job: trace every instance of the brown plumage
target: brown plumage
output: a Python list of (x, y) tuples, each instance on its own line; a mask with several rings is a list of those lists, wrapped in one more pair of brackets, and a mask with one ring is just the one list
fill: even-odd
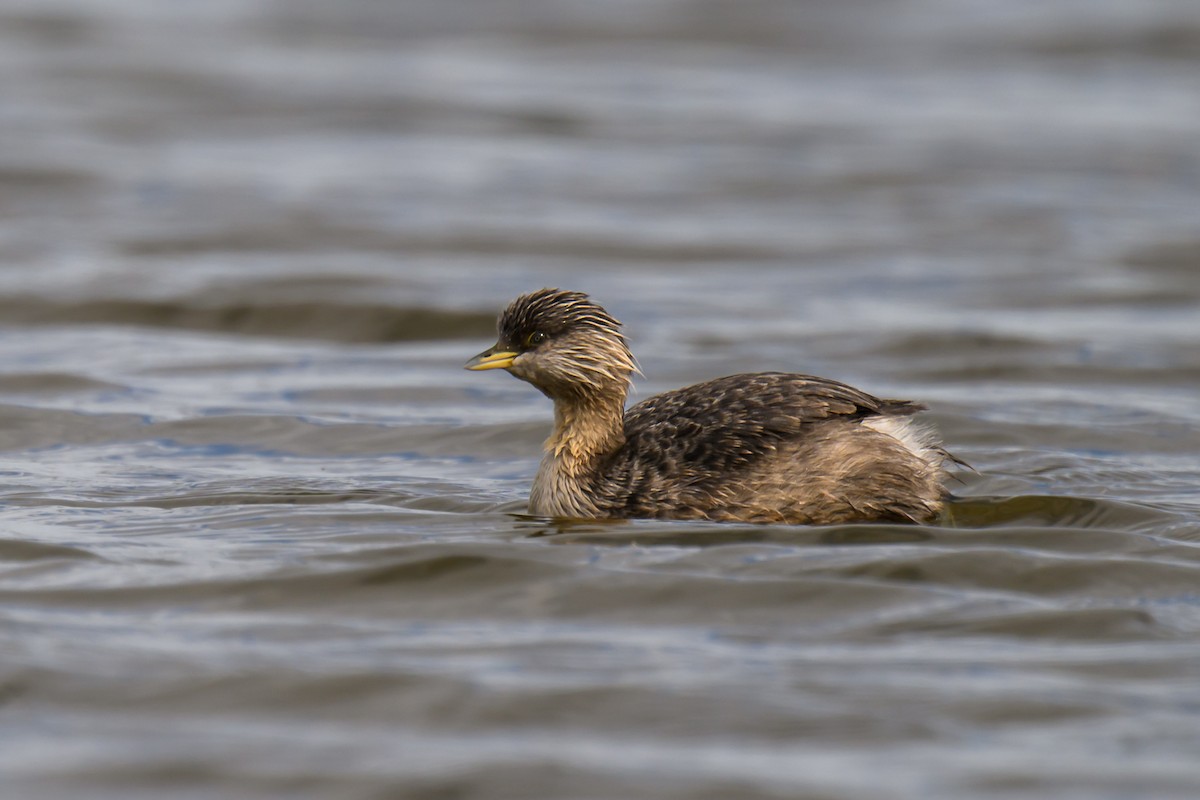
[(636, 364), (616, 320), (582, 293), (546, 288), (517, 298), (498, 318), (498, 344), (468, 362), (467, 369), (502, 368), (535, 386), (554, 401), (555, 426), (530, 493), (531, 514), (580, 518), (669, 518), (813, 524), (860, 522), (929, 522), (938, 519), (946, 499), (944, 466), (949, 457), (928, 431), (913, 425), (909, 417), (924, 407), (907, 401), (879, 399), (841, 383), (809, 375), (774, 373), (732, 375), (657, 395), (625, 410), (624, 405)]

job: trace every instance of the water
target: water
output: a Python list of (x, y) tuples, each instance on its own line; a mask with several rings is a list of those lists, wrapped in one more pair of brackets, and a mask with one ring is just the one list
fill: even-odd
[[(1193, 2), (635, 2), (319, 3), (313, 2), (0, 1), (0, 608), (0, 769), (6, 798), (162, 798), (1194, 798), (1200, 781), (1200, 476), (1200, 10)], [(464, 373), (460, 364), (490, 343), (495, 312), (514, 295), (547, 284), (589, 291), (625, 322), (645, 373), (638, 396), (735, 371), (791, 369), (836, 377), (878, 394), (924, 400), (954, 453), (969, 462), (948, 527), (765, 527), (662, 522), (556, 524), (520, 515), (551, 409), (535, 391), (505, 375)]]

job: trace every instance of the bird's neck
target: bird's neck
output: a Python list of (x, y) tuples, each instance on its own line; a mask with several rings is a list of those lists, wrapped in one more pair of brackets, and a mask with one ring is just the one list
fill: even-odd
[(556, 459), (566, 473), (578, 475), (595, 468), (597, 461), (617, 450), (624, 442), (624, 392), (615, 392), (586, 398), (558, 399), (554, 403), (555, 421), (554, 430), (544, 447), (548, 456)]
[(529, 505), (530, 513), (543, 516), (589, 518), (602, 514), (596, 496), (597, 480), (603, 459), (618, 450), (624, 443), (624, 392), (618, 395), (590, 399), (586, 402), (555, 400), (555, 426), (552, 434), (545, 444), (545, 453), (531, 489)]

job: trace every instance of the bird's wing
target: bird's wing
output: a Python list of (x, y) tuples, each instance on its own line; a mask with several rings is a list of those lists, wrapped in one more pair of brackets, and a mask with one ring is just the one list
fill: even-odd
[(907, 415), (924, 407), (903, 401), (883, 400), (836, 381), (802, 374), (761, 373), (729, 376), (657, 395), (630, 408), (625, 416), (626, 452), (630, 455), (640, 453), (677, 468), (685, 464), (706, 474), (728, 474), (749, 464), (784, 441), (803, 435), (814, 423), (834, 418), (853, 419), (877, 415)]

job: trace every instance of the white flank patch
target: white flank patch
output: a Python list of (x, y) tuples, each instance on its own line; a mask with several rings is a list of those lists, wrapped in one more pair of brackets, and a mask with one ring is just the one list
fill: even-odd
[(933, 431), (913, 422), (909, 418), (879, 416), (863, 420), (862, 424), (879, 432), (890, 436), (898, 441), (915, 456), (932, 465), (939, 465), (945, 460)]

